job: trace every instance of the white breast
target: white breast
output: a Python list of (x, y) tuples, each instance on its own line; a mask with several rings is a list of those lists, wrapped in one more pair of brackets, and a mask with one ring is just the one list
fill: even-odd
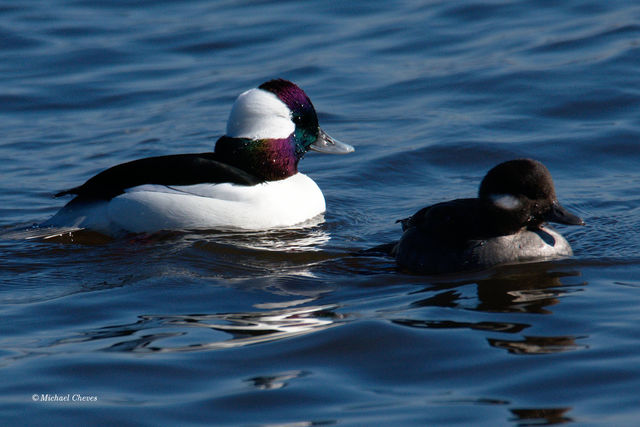
[(65, 218), (65, 224), (61, 224), (57, 221), (47, 225), (84, 227), (110, 234), (119, 229), (131, 232), (152, 232), (162, 230), (201, 229), (230, 229), (261, 230), (292, 227), (319, 216), (325, 211), (325, 201), (322, 193), (315, 182), (305, 175), (299, 173), (284, 180), (269, 182), (251, 186), (244, 186), (232, 184), (202, 184), (183, 186), (144, 185), (132, 188), (108, 202), (92, 206), (85, 212), (77, 212), (72, 215), (62, 215), (64, 207), (56, 217)]

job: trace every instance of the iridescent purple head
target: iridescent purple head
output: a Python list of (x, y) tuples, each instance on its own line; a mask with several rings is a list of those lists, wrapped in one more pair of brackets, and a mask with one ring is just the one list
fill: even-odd
[(300, 150), (306, 152), (318, 137), (319, 127), (317, 115), (314, 107), (311, 101), (304, 91), (292, 82), (282, 79), (276, 79), (264, 83), (259, 86), (259, 89), (265, 90), (274, 94), (288, 107), (291, 112), (291, 119), (295, 125), (295, 138)]
[(317, 115), (312, 103), (303, 90), (293, 83), (282, 79), (267, 81), (255, 89), (248, 90), (240, 95), (234, 104), (227, 125), (227, 133), (216, 144), (216, 152), (222, 160), (266, 180), (284, 179), (297, 173), (297, 163), (309, 149), (327, 153), (348, 153), (354, 151), (353, 147), (330, 138), (319, 126)]

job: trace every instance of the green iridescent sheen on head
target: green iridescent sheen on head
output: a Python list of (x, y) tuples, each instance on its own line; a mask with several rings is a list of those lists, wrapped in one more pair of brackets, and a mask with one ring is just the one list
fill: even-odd
[(308, 150), (310, 145), (314, 143), (318, 137), (319, 127), (317, 115), (314, 107), (309, 98), (304, 91), (292, 82), (282, 79), (277, 79), (266, 82), (259, 86), (259, 89), (266, 90), (274, 94), (283, 102), (287, 105), (291, 112), (291, 118), (295, 125), (294, 138), (297, 152), (301, 152), (300, 157)]
[(244, 170), (265, 181), (284, 179), (297, 173), (297, 165), (312, 144), (317, 141), (320, 133), (317, 115), (312, 103), (303, 90), (293, 83), (282, 79), (277, 79), (263, 83), (259, 89), (272, 93), (287, 106), (290, 112), (290, 118), (295, 126), (294, 130), (287, 138), (268, 138), (262, 139), (236, 138), (225, 136), (221, 137), (216, 143), (215, 152), (221, 161)]
[(224, 136), (217, 141), (215, 151), (221, 161), (242, 169), (266, 181), (284, 179), (297, 173), (297, 165), (300, 160), (318, 138), (319, 130), (317, 114), (308, 96), (296, 85), (286, 80), (276, 79), (264, 83), (258, 88), (273, 93), (287, 106), (291, 113), (291, 119), (295, 126), (293, 133), (286, 138), (262, 139), (235, 138)]

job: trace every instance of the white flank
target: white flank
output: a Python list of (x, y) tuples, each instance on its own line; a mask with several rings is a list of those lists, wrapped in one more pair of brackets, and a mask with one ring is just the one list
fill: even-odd
[(508, 194), (493, 194), (490, 196), (494, 205), (506, 210), (513, 210), (519, 208), (521, 205), (520, 201), (512, 195)]
[(227, 125), (226, 135), (233, 138), (267, 139), (287, 138), (295, 129), (295, 125), (291, 119), (291, 113), (288, 107), (273, 93), (260, 89), (251, 89), (239, 95), (231, 110)]
[(317, 184), (304, 174), (299, 173), (284, 180), (268, 182), (252, 186), (244, 186), (226, 183), (222, 184), (202, 184), (183, 186), (144, 185), (132, 188), (109, 201), (104, 201), (63, 208), (53, 217), (41, 225), (51, 227), (74, 227), (78, 229), (89, 229), (110, 235), (116, 235), (122, 231), (135, 232), (154, 232), (163, 230), (227, 229), (264, 230), (314, 225), (323, 221), (321, 214), (325, 212), (325, 199)]
[(169, 187), (158, 185), (147, 185), (135, 187), (110, 201), (106, 212), (110, 221), (119, 228), (132, 232), (151, 232), (166, 229), (170, 230), (183, 229), (231, 229), (262, 230), (295, 226), (325, 212), (325, 201), (322, 193), (315, 182), (305, 175), (299, 173), (284, 180), (269, 182), (252, 186), (243, 186), (232, 184), (203, 184)]

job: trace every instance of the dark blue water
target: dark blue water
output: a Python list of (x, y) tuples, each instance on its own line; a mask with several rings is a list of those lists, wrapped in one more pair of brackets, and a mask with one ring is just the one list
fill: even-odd
[[(5, 235), (0, 241), (0, 417), (6, 425), (114, 424), (121, 425), (538, 425), (564, 423), (583, 425), (635, 425), (640, 415), (640, 88), (640, 7), (628, 1), (376, 2), (38, 1), (0, 2), (0, 228)], [(299, 166), (323, 188), (328, 206), (325, 223), (312, 229), (261, 233), (166, 233), (112, 240), (88, 233), (49, 240), (16, 239), (10, 232), (48, 218), (66, 202), (50, 197), (57, 191), (74, 186), (111, 165), (146, 156), (210, 150), (224, 130), (229, 110), (237, 94), (275, 76), (295, 80), (313, 100), (325, 131), (357, 147), (355, 154), (340, 157), (309, 154)], [(483, 173), (500, 161), (523, 156), (537, 158), (551, 169), (561, 203), (584, 217), (587, 227), (557, 227), (573, 245), (575, 256), (566, 260), (506, 267), (465, 276), (425, 277), (399, 273), (389, 259), (349, 254), (400, 237), (397, 220), (430, 203), (474, 195)]]

